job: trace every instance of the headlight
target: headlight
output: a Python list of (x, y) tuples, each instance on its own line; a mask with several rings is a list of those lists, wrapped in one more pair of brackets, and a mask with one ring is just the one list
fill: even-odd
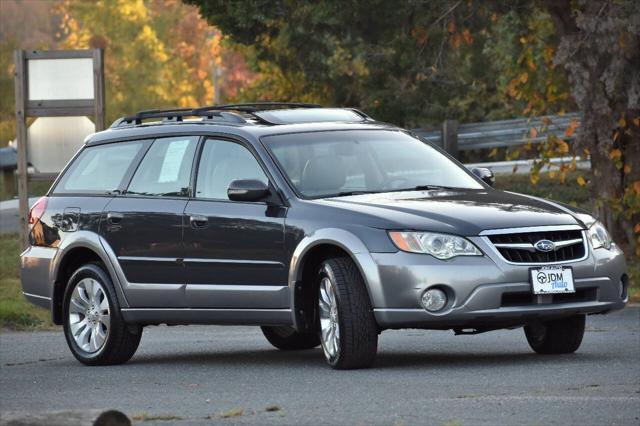
[(398, 232), (394, 231), (389, 233), (392, 240), (399, 249), (407, 252), (428, 254), (440, 259), (449, 259), (456, 256), (481, 256), (482, 253), (475, 245), (465, 238), (453, 235), (425, 232)]
[(602, 247), (608, 250), (611, 248), (612, 242), (611, 237), (602, 223), (596, 220), (590, 227), (588, 231), (589, 237), (591, 241), (593, 249), (596, 249)]

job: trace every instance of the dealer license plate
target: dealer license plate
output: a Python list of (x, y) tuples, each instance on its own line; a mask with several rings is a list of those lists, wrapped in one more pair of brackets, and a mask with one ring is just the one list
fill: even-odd
[(545, 266), (540, 268), (531, 269), (531, 277), (533, 285), (533, 290), (534, 294), (572, 293), (575, 292), (571, 268), (564, 268), (560, 266)]

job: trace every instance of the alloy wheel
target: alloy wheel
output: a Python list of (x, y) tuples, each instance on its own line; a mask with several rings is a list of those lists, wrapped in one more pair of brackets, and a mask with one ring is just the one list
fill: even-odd
[(84, 278), (76, 284), (71, 296), (69, 303), (69, 326), (70, 332), (75, 342), (79, 348), (88, 353), (96, 353), (103, 347), (109, 334), (110, 326), (110, 313), (109, 304), (106, 292), (104, 288), (100, 282), (92, 278)]
[(328, 277), (323, 277), (320, 283), (319, 290), (319, 310), (321, 338), (321, 342), (324, 352), (326, 358), (330, 361), (334, 360), (339, 355), (340, 334), (337, 299), (334, 285)]

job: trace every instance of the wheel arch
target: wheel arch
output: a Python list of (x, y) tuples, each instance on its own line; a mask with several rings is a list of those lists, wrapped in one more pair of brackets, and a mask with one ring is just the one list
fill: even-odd
[(303, 239), (296, 248), (292, 256), (289, 272), (289, 283), (293, 325), (296, 330), (300, 332), (312, 331), (315, 320), (315, 312), (316, 308), (314, 303), (315, 291), (313, 277), (322, 261), (331, 257), (349, 257), (358, 268), (365, 283), (369, 298), (373, 305), (372, 295), (374, 288), (379, 282), (378, 271), (365, 244), (354, 234), (342, 229), (330, 228), (317, 231)]
[(103, 264), (116, 289), (116, 296), (120, 305), (124, 307), (128, 306), (109, 252), (104, 246), (105, 242), (97, 234), (87, 231), (79, 231), (63, 241), (51, 264), (50, 275), (52, 284), (51, 307), (52, 320), (54, 324), (62, 325), (62, 303), (66, 287), (73, 272), (83, 265), (92, 262), (99, 262)]

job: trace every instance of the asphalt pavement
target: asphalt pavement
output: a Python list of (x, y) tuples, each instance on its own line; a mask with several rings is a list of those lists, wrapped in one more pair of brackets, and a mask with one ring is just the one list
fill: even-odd
[(0, 424), (8, 424), (21, 418), (44, 418), (49, 412), (62, 419), (88, 418), (105, 409), (119, 409), (140, 424), (180, 425), (221, 424), (290, 424), (491, 425), (636, 425), (640, 424), (640, 309), (636, 306), (605, 316), (589, 316), (584, 341), (577, 354), (544, 357), (531, 352), (521, 329), (455, 337), (451, 332), (411, 330), (387, 331), (381, 335), (377, 362), (372, 370), (334, 371), (326, 366), (319, 349), (300, 352), (282, 352), (271, 348), (257, 327), (150, 327), (145, 330), (139, 351), (130, 362), (122, 366), (84, 367), (68, 352), (61, 332), (3, 332), (0, 336)]

